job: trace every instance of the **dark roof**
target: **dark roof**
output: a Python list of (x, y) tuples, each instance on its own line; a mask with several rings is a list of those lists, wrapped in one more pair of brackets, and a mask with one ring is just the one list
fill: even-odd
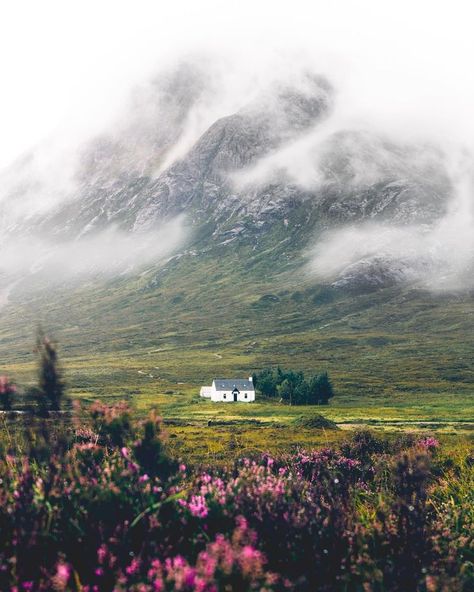
[(253, 380), (252, 382), (247, 379), (225, 379), (217, 378), (214, 379), (215, 385), (217, 390), (227, 390), (231, 391), (236, 387), (239, 391), (244, 390), (254, 390)]

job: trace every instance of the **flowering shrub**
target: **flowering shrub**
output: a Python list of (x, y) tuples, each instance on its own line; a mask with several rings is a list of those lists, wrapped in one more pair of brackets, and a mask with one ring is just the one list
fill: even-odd
[(12, 404), (13, 398), (17, 390), (15, 385), (11, 383), (7, 376), (2, 375), (0, 378), (0, 405), (4, 411), (8, 411), (12, 409)]
[(154, 415), (144, 422), (135, 422), (129, 409), (123, 404), (110, 408), (99, 404), (92, 406), (90, 420), (66, 426), (46, 421), (37, 425), (36, 442), (41, 438), (44, 454), (38, 454), (38, 445), (7, 451), (0, 458), (0, 590), (23, 591), (141, 592), (178, 591), (188, 592), (303, 591), (355, 591), (390, 592), (471, 590), (474, 584), (473, 510), (474, 470), (471, 453), (448, 464), (437, 441), (431, 437), (406, 439), (407, 447), (393, 446), (369, 434), (357, 434), (337, 448), (302, 450), (272, 458), (269, 454), (241, 459), (229, 467), (203, 467), (194, 470), (167, 457), (159, 419)]
[(202, 592), (214, 592), (218, 583), (219, 589), (232, 590), (276, 590), (290, 587), (284, 586), (279, 577), (265, 569), (266, 560), (262, 552), (255, 548), (255, 535), (249, 531), (245, 518), (240, 517), (230, 540), (221, 534), (217, 535), (213, 542), (207, 544), (204, 550), (199, 553), (193, 565), (180, 555), (162, 560), (157, 558), (146, 562), (134, 558), (122, 573), (117, 576), (116, 591), (136, 590), (141, 592), (173, 590), (187, 592), (197, 591)]

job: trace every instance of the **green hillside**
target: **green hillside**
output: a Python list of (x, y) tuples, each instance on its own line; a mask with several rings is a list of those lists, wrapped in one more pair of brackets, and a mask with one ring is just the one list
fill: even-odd
[[(52, 291), (30, 293), (1, 311), (0, 348), (2, 368), (23, 384), (32, 380), (34, 369), (33, 343), (35, 327), (39, 322), (58, 340), (71, 394), (91, 399), (98, 397), (129, 397), (141, 411), (157, 404), (167, 417), (204, 422), (221, 412), (196, 398), (200, 384), (208, 383), (214, 375), (243, 375), (271, 364), (314, 372), (329, 370), (337, 394), (326, 415), (340, 423), (364, 423), (396, 426), (398, 422), (462, 423), (466, 430), (473, 420), (474, 372), (471, 359), (474, 343), (474, 298), (470, 295), (431, 294), (424, 290), (395, 287), (359, 295), (317, 284), (305, 271), (305, 260), (290, 241), (274, 241), (254, 252), (250, 244), (219, 246), (197, 254), (191, 251), (133, 277), (126, 276), (107, 283), (96, 280), (72, 287), (59, 285)], [(282, 412), (266, 405), (237, 411), (239, 416), (267, 419)]]

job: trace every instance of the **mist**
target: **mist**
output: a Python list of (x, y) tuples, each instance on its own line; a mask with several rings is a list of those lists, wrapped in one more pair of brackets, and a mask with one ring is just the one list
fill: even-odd
[(378, 273), (386, 275), (389, 269), (393, 280), (408, 284), (416, 284), (433, 291), (462, 291), (474, 288), (474, 163), (471, 153), (464, 151), (444, 156), (451, 183), (452, 191), (447, 203), (447, 211), (432, 223), (399, 225), (389, 220), (380, 223), (368, 222), (356, 225), (349, 225), (326, 232), (310, 252), (309, 274), (321, 280), (332, 282), (336, 285), (343, 285), (355, 274), (377, 268)]
[[(334, 8), (323, 2), (259, 3), (244, 2), (233, 8), (211, 1), (195, 6), (179, 3), (172, 7), (150, 2), (104, 2), (100, 7), (85, 1), (70, 14), (56, 0), (42, 4), (41, 10), (21, 2), (2, 19), (11, 25), (0, 42), (0, 54), (9, 56), (0, 104), (0, 125), (3, 131), (0, 148), (0, 270), (8, 274), (48, 267), (61, 275), (90, 273), (98, 269), (116, 273), (171, 252), (186, 239), (183, 226), (170, 233), (165, 225), (154, 234), (131, 238), (124, 230), (112, 226), (93, 237), (54, 237), (34, 234), (35, 221), (63, 204), (77, 200), (89, 179), (101, 179), (104, 170), (155, 179), (183, 157), (212, 123), (255, 102), (267, 104), (276, 87), (285, 83), (304, 90), (306, 73), (325, 77), (333, 89), (333, 104), (327, 117), (301, 136), (290, 137), (269, 154), (229, 179), (243, 196), (247, 189), (282, 178), (318, 196), (328, 182), (327, 152), (333, 141), (348, 131), (370, 138), (368, 153), (362, 155), (359, 140), (343, 148), (350, 157), (352, 176), (343, 182), (354, 185), (374, 183), (388, 172), (405, 172), (410, 166), (418, 177), (431, 176), (439, 163), (449, 177), (450, 191), (446, 196), (447, 209), (429, 223), (400, 224), (398, 220), (366, 221), (327, 231), (311, 250), (311, 273), (320, 280), (334, 281), (350, 267), (374, 257), (398, 263), (399, 275), (405, 280), (419, 282), (433, 289), (470, 286), (474, 230), (472, 172), (474, 168), (474, 72), (469, 61), (474, 52), (467, 2), (447, 11), (431, 2), (386, 4), (341, 2)], [(20, 40), (14, 35), (26, 8), (33, 11), (34, 23)], [(387, 141), (399, 146), (397, 157), (385, 149)], [(175, 71), (185, 71), (181, 87), (172, 76)], [(24, 221), (31, 220), (31, 232), (23, 236)]]
[(142, 273), (148, 266), (163, 263), (184, 245), (189, 233), (183, 217), (177, 217), (161, 225), (152, 232), (126, 233), (112, 226), (100, 232), (73, 240), (55, 240), (42, 237), (29, 236), (10, 241), (2, 247), (0, 262), (0, 308), (7, 304), (13, 291), (21, 293), (26, 288), (30, 293), (44, 285), (51, 287), (61, 284), (73, 285), (77, 281), (86, 281), (94, 278), (102, 281), (123, 275)]

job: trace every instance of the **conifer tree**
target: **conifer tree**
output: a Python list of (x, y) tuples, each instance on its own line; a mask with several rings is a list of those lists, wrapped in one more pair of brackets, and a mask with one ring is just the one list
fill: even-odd
[(46, 407), (45, 403), (49, 403), (49, 409), (53, 411), (59, 411), (61, 406), (61, 401), (63, 397), (65, 388), (58, 362), (57, 350), (55, 345), (44, 333), (40, 327), (37, 336), (37, 345), (39, 382), (38, 386), (41, 399), (42, 406)]
[(311, 397), (312, 401), (316, 404), (320, 404), (324, 405), (328, 404), (330, 399), (334, 396), (333, 388), (329, 376), (327, 372), (323, 372), (314, 378), (311, 382)]

